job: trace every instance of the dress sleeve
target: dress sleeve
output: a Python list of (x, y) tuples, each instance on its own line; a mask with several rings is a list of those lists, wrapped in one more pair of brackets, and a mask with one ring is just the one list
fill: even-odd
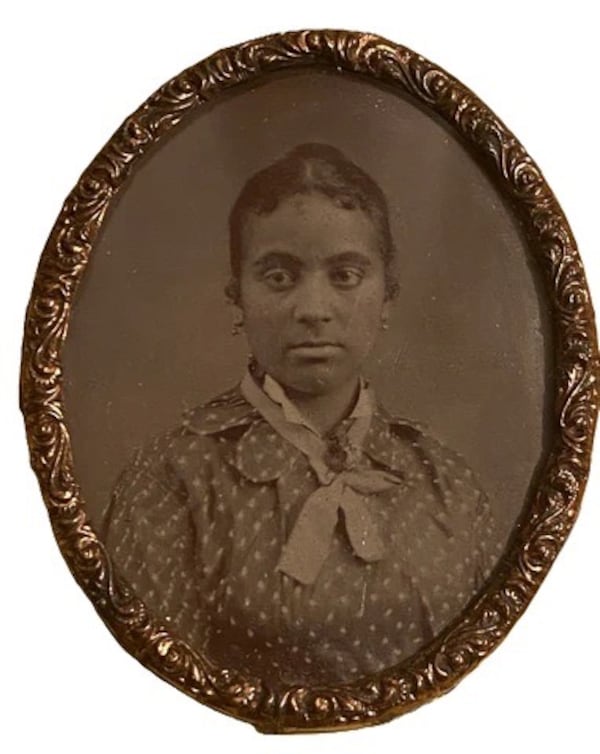
[(489, 577), (498, 560), (502, 547), (497, 530), (497, 526), (488, 497), (480, 488), (475, 488), (477, 496), (473, 521), (472, 538), (474, 557), (474, 588), (478, 591)]
[(431, 502), (430, 517), (442, 529), (446, 529), (446, 536), (438, 539), (439, 550), (443, 557), (433, 557), (432, 563), (438, 563), (438, 567), (430, 569), (431, 589), (444, 609), (436, 611), (443, 616), (457, 614), (485, 584), (497, 562), (502, 548), (497, 529), (492, 506), (476, 475), (460, 454), (450, 450), (430, 437), (422, 437), (422, 467), (427, 472), (433, 493), (430, 497)]
[(454, 529), (454, 537), (458, 550), (457, 554), (464, 556), (466, 582), (464, 586), (466, 593), (473, 595), (480, 590), (489, 577), (498, 559), (499, 547), (497, 528), (491, 503), (478, 478), (462, 457), (457, 453), (444, 449), (444, 457), (439, 466), (443, 470), (445, 487)]
[(196, 620), (198, 609), (195, 551), (195, 526), (191, 515), (188, 489), (169, 457), (170, 439), (158, 439), (149, 449), (140, 452), (120, 476), (114, 489), (105, 522), (105, 543), (120, 576), (124, 577), (135, 592), (160, 619), (170, 621), (181, 637), (190, 641), (194, 640), (191, 628), (201, 622)]

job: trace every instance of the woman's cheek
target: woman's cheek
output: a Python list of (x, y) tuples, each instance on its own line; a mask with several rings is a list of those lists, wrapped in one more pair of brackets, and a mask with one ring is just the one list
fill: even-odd
[(379, 295), (379, 291), (366, 290), (358, 293), (351, 305), (351, 321), (363, 329), (366, 327), (374, 327), (376, 328), (380, 319), (383, 306), (383, 295)]

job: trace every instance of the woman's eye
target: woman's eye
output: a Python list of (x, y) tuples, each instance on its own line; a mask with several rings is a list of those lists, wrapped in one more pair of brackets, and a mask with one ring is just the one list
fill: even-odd
[(357, 286), (362, 280), (364, 276), (364, 272), (361, 268), (353, 267), (334, 268), (329, 275), (334, 285), (343, 288), (351, 288)]
[(282, 290), (291, 287), (295, 282), (295, 278), (291, 271), (281, 268), (275, 268), (265, 272), (263, 278), (268, 284), (271, 287), (276, 290)]

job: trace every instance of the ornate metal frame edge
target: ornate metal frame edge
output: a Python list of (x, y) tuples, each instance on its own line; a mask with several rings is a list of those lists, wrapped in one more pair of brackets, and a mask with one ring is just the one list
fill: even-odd
[[(122, 124), (84, 173), (65, 202), (42, 254), (26, 316), (21, 377), (21, 406), (25, 417), (32, 467), (36, 472), (60, 549), (76, 579), (119, 642), (148, 668), (195, 699), (271, 732), (334, 730), (384, 721), (412, 709), (450, 689), (500, 643), (531, 600), (570, 531), (578, 511), (589, 467), (598, 400), (598, 355), (593, 311), (581, 262), (568, 224), (540, 171), (513, 135), (473, 93), (443, 70), (412, 51), (374, 35), (354, 32), (323, 30), (280, 33), (222, 50), (171, 79)], [(266, 687), (260, 679), (242, 678), (232, 670), (213, 668), (170, 632), (115, 575), (106, 551), (87, 519), (84, 502), (74, 474), (62, 399), (61, 346), (66, 336), (74, 294), (111, 201), (139, 159), (191, 112), (229, 88), (274, 71), (317, 65), (369, 76), (407, 93), (449, 123), (495, 179), (519, 215), (532, 250), (546, 280), (555, 336), (556, 387), (552, 451), (527, 515), (485, 592), (427, 650), (382, 675), (334, 688), (291, 688), (280, 694)]]

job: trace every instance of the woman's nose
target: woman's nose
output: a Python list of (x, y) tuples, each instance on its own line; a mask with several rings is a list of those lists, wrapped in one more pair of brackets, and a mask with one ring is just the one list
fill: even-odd
[(320, 275), (308, 276), (295, 292), (294, 316), (297, 321), (307, 323), (327, 322), (332, 319), (333, 314), (332, 309), (333, 304), (331, 287), (327, 278)]

